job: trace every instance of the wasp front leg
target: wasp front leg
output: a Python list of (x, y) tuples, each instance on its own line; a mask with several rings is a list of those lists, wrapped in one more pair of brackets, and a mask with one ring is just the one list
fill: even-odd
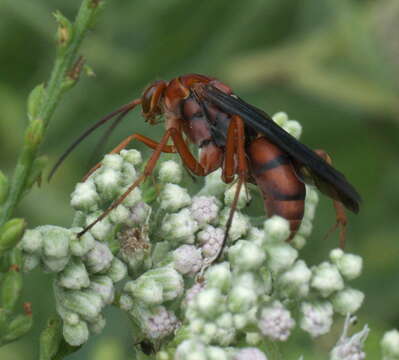
[[(345, 248), (345, 240), (347, 221), (347, 217), (344, 206), (340, 201), (336, 200), (334, 196), (332, 196), (333, 200), (333, 205), (335, 209), (336, 217), (336, 224), (328, 231), (327, 236), (338, 227), (339, 229), (340, 248)], [(315, 153), (323, 159), (330, 165), (332, 165), (332, 160), (328, 153), (321, 149), (315, 149)], [(335, 194), (330, 194), (333, 195)]]

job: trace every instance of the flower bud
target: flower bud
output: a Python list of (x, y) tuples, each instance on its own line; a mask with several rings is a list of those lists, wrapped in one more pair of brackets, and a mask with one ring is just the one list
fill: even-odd
[(107, 276), (101, 275), (103, 276), (93, 276), (90, 283), (90, 289), (92, 289), (96, 294), (100, 295), (105, 305), (106, 304), (110, 304), (113, 302), (114, 298), (114, 288), (112, 280)]
[(21, 242), (21, 246), (22, 250), (28, 253), (33, 254), (35, 253), (38, 254), (41, 252), (42, 247), (43, 237), (39, 228), (31, 230), (26, 230), (22, 238)]
[(114, 223), (115, 224), (125, 224), (130, 225), (130, 215), (131, 215), (130, 211), (127, 207), (122, 204), (120, 204), (114, 209), (110, 212), (109, 217), (110, 221)]
[(80, 210), (85, 212), (89, 212), (98, 209), (98, 205), (100, 198), (97, 192), (96, 187), (92, 179), (88, 179), (83, 183), (78, 183), (75, 188), (75, 189), (71, 195), (71, 206), (76, 210)]
[(49, 226), (42, 226), (38, 228), (41, 231), (43, 240), (43, 253), (46, 257), (50, 257), (58, 259), (64, 258), (69, 255), (69, 241), (71, 240), (72, 234), (70, 230), (60, 227), (47, 225)]
[[(239, 209), (243, 209), (251, 200), (251, 196), (245, 186), (241, 186), (240, 192), (236, 208)], [(230, 207), (233, 203), (234, 199), (236, 195), (238, 183), (235, 183), (226, 190), (224, 194), (224, 202), (226, 206)]]
[(193, 219), (197, 221), (201, 226), (203, 226), (209, 223), (215, 222), (218, 218), (219, 204), (217, 200), (214, 196), (196, 196), (192, 199), (192, 203), (190, 209)]
[(98, 273), (106, 270), (110, 268), (112, 260), (113, 260), (113, 256), (108, 246), (95, 240), (94, 246), (87, 254), (85, 257), (85, 262), (88, 269), (90, 273)]
[(216, 288), (225, 293), (229, 291), (232, 283), (232, 275), (230, 269), (230, 264), (227, 262), (222, 262), (224, 263), (213, 265), (207, 270), (205, 274), (205, 278), (207, 286), (211, 288)]
[(77, 290), (64, 290), (57, 286), (55, 287), (56, 293), (56, 298), (60, 305), (71, 312), (79, 314), (84, 320), (92, 321), (97, 318), (103, 306), (103, 301), (100, 295), (96, 293), (91, 289)]
[(391, 330), (385, 333), (381, 341), (381, 346), (384, 358), (384, 360), (392, 360), (399, 359), (399, 334), (398, 330), (394, 329)]
[(160, 182), (165, 183), (170, 183), (177, 184), (181, 182), (182, 178), (182, 169), (180, 165), (175, 161), (171, 160), (168, 160), (161, 163), (158, 175)]
[(235, 355), (233, 359), (234, 360), (267, 360), (267, 358), (264, 353), (257, 348), (253, 348), (249, 347), (247, 348), (243, 348), (238, 351)]
[(63, 336), (65, 340), (69, 345), (74, 346), (79, 346), (87, 342), (89, 336), (89, 332), (87, 324), (85, 321), (81, 321), (76, 325), (70, 325), (65, 323), (63, 327)]
[(83, 263), (81, 260), (74, 259), (70, 261), (63, 271), (59, 274), (58, 281), (59, 285), (69, 289), (73, 289), (78, 290), (89, 286), (90, 282), (89, 276)]
[(29, 255), (25, 255), (23, 259), (23, 272), (25, 272), (26, 273), (31, 271), (39, 265), (40, 261), (40, 257), (37, 255), (33, 255), (27, 254)]
[(221, 228), (216, 228), (210, 225), (208, 225), (202, 230), (197, 234), (197, 240), (201, 245), (202, 253), (205, 258), (212, 259), (218, 254), (221, 248), (225, 234), (225, 231)]
[[(142, 192), (140, 188), (134, 188), (123, 201), (122, 204), (128, 207), (133, 207), (135, 206), (142, 201)], [(124, 188), (122, 192), (123, 193), (128, 188)]]
[(110, 168), (100, 168), (100, 172), (94, 177), (94, 181), (97, 189), (101, 197), (106, 200), (112, 200), (116, 198), (119, 194), (121, 189), (122, 181), (121, 172)]
[(183, 245), (173, 251), (174, 268), (182, 274), (184, 275), (188, 275), (192, 276), (199, 272), (201, 268), (202, 264), (202, 260), (201, 251), (192, 245)]
[[(97, 241), (105, 241), (109, 234), (112, 229), (113, 226), (109, 219), (109, 217), (105, 217), (100, 221), (97, 222), (89, 231)], [(95, 212), (86, 218), (86, 226), (90, 225), (93, 221), (94, 221), (103, 213), (101, 212)]]
[(317, 266), (312, 269), (313, 275), (311, 281), (311, 287), (315, 288), (323, 297), (327, 297), (336, 291), (342, 290), (344, 288), (344, 284), (341, 276), (336, 266), (331, 264), (327, 262), (324, 262)]
[(303, 260), (298, 260), (293, 266), (281, 274), (278, 280), (278, 287), (282, 295), (289, 297), (304, 297), (308, 295), (309, 291), (309, 285), (312, 273)]
[(219, 289), (213, 288), (203, 289), (196, 297), (195, 300), (195, 306), (202, 315), (207, 318), (211, 319), (220, 312), (222, 306), (224, 301), (221, 293)]
[(124, 278), (126, 276), (127, 272), (127, 267), (122, 261), (115, 257), (114, 257), (111, 263), (111, 266), (108, 271), (106, 275), (110, 277), (114, 283), (118, 282)]
[(44, 130), (44, 124), (42, 119), (38, 118), (37, 118), (30, 122), (30, 123), (25, 133), (25, 143), (30, 147), (33, 152), (41, 142), (43, 138)]
[(259, 329), (261, 330), (262, 334), (274, 340), (282, 341), (286, 341), (290, 335), (291, 329), (295, 327), (295, 322), (292, 318), (290, 312), (286, 309), (283, 306), (280, 302), (276, 301), (269, 306), (262, 309), (260, 318), (258, 324)]
[(330, 331), (333, 321), (333, 308), (329, 302), (322, 302), (314, 304), (306, 302), (301, 304), (301, 309), (303, 316), (300, 324), (301, 328), (307, 332), (313, 337), (317, 337), (324, 334), (328, 333)]
[(333, 306), (335, 311), (343, 315), (349, 314), (354, 314), (361, 306), (363, 302), (365, 296), (361, 291), (351, 288), (345, 288), (345, 289), (336, 293), (332, 299)]
[[(250, 222), (248, 216), (245, 215), (238, 211), (235, 211), (229, 232), (228, 236), (231, 241), (235, 241), (244, 236), (248, 231), (250, 227)], [(219, 225), (225, 227), (230, 214), (230, 208), (224, 208), (220, 215)]]
[(100, 334), (105, 327), (106, 323), (106, 320), (102, 314), (100, 314), (95, 320), (90, 322), (89, 325), (91, 332), (93, 332), (95, 334)]
[(338, 268), (341, 274), (348, 280), (352, 280), (356, 278), (361, 274), (363, 261), (361, 257), (357, 255), (343, 253), (341, 254), (337, 251), (341, 249), (335, 249), (330, 253), (330, 257), (333, 262)]
[(262, 230), (255, 227), (251, 227), (247, 235), (247, 240), (253, 243), (259, 247), (263, 247), (263, 246), (265, 239), (265, 232)]
[(81, 320), (78, 314), (74, 312), (70, 311), (64, 307), (58, 302), (56, 304), (56, 309), (58, 314), (62, 319), (64, 322), (70, 325), (77, 325)]
[[(88, 231), (78, 238), (76, 235), (72, 238), (70, 242), (70, 246), (71, 254), (78, 257), (82, 257), (88, 253), (93, 248), (95, 244), (95, 240), (92, 234)], [(77, 228), (75, 229), (71, 229), (78, 232), (82, 230), (82, 228)]]
[(53, 257), (43, 257), (42, 259), (44, 266), (45, 271), (50, 272), (58, 272), (62, 271), (69, 262), (70, 258), (69, 254), (68, 256), (63, 257), (59, 258)]
[(149, 311), (141, 311), (139, 317), (140, 321), (140, 325), (144, 333), (151, 339), (158, 340), (163, 338), (173, 333), (180, 325), (180, 323), (175, 315), (172, 311), (168, 311), (165, 307), (159, 306)]
[(218, 198), (223, 194), (227, 186), (226, 183), (223, 182), (222, 177), (222, 173), (221, 169), (218, 169), (205, 177), (205, 184), (204, 186), (197, 195), (200, 196), (204, 195), (207, 196), (214, 196)]
[(203, 343), (197, 340), (192, 339), (188, 339), (179, 344), (176, 350), (174, 360), (208, 360), (205, 350), (205, 347)]
[(286, 270), (291, 267), (294, 263), (298, 255), (297, 251), (289, 245), (285, 243), (278, 243), (267, 246), (266, 251), (268, 256), (267, 259), (267, 263), (269, 268), (272, 272), (277, 273)]
[(178, 185), (170, 183), (166, 183), (163, 188), (160, 195), (160, 208), (166, 211), (171, 212), (175, 212), (186, 206), (191, 205), (191, 199), (188, 193), (187, 189), (183, 188)]
[(198, 229), (198, 223), (192, 219), (189, 209), (182, 209), (177, 213), (171, 214), (167, 214), (164, 218), (161, 225), (161, 233), (164, 239), (172, 241), (172, 243), (176, 244), (181, 243), (193, 243), (195, 238), (194, 234)]
[(127, 162), (133, 165), (134, 166), (136, 166), (142, 163), (142, 158), (141, 154), (138, 150), (132, 149), (128, 150), (125, 149), (121, 150), (120, 154), (126, 162)]
[(132, 310), (132, 309), (134, 305), (134, 301), (132, 297), (127, 294), (124, 293), (120, 296), (119, 301), (119, 307), (123, 310), (128, 311)]
[(256, 305), (257, 295), (252, 289), (246, 287), (240, 286), (233, 286), (233, 287), (228, 296), (228, 308), (231, 312), (236, 313), (242, 313), (246, 312), (255, 305)]
[(287, 123), (288, 119), (289, 119), (287, 114), (284, 112), (276, 112), (272, 117), (273, 121), (278, 125), (281, 127), (282, 127)]
[(256, 245), (248, 241), (244, 240), (238, 240), (234, 245), (229, 248), (228, 253), (228, 257), (233, 267), (237, 267), (241, 271), (255, 270), (259, 268), (263, 263), (266, 257), (266, 255), (264, 251)]
[(120, 171), (122, 169), (123, 161), (124, 160), (122, 156), (118, 154), (106, 154), (101, 162), (103, 168), (111, 169), (116, 171)]
[(230, 359), (230, 358), (224, 349), (219, 347), (213, 346), (209, 346), (206, 350), (208, 360), (226, 360)]
[(290, 236), (290, 231), (289, 222), (285, 219), (279, 216), (275, 215), (268, 219), (264, 223), (264, 229), (266, 237), (266, 242), (281, 242), (286, 240)]
[(302, 132), (302, 128), (301, 124), (297, 121), (293, 120), (289, 120), (283, 127), (284, 129), (294, 137), (298, 139), (299, 138), (300, 138)]

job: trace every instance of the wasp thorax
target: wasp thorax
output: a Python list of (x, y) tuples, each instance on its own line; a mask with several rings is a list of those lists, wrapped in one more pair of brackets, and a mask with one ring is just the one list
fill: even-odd
[(162, 81), (157, 81), (147, 87), (143, 93), (142, 98), (142, 107), (143, 113), (145, 117), (150, 118), (154, 116), (159, 115), (161, 112), (160, 102), (163, 95), (164, 90), (167, 86), (166, 82)]

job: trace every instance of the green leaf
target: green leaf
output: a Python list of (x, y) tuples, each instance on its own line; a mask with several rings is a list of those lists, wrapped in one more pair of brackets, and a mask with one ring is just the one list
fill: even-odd
[(11, 311), (13, 310), (20, 296), (22, 289), (23, 282), (22, 275), (19, 270), (18, 266), (15, 265), (11, 265), (9, 271), (6, 273), (2, 282), (1, 291), (1, 306), (5, 309)]
[(21, 238), (26, 226), (25, 220), (20, 218), (15, 218), (10, 220), (0, 228), (0, 256), (4, 254), (5, 251), (15, 246)]
[(9, 181), (8, 179), (2, 171), (0, 171), (0, 205), (2, 205), (5, 201), (8, 195), (9, 189)]
[(4, 344), (4, 343), (8, 343), (18, 339), (27, 333), (31, 328), (33, 323), (33, 319), (31, 314), (19, 314), (14, 317), (9, 324), (5, 331), (5, 334), (0, 341)]
[(52, 360), (59, 350), (61, 343), (63, 339), (62, 334), (62, 320), (58, 315), (54, 315), (49, 318), (46, 328), (42, 332), (40, 336), (40, 360)]

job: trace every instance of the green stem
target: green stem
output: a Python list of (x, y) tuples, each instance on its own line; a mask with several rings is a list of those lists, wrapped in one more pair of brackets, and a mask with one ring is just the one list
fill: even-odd
[[(41, 131), (45, 132), (59, 102), (66, 89), (66, 78), (68, 71), (70, 71), (76, 58), (78, 50), (87, 31), (93, 22), (99, 8), (99, 0), (83, 0), (70, 35), (70, 39), (64, 44), (60, 43), (57, 50), (57, 54), (52, 72), (47, 86), (45, 95), (36, 120), (40, 120)], [(38, 126), (38, 122), (33, 120), (28, 127), (25, 133), (25, 140), (20, 154), (17, 163), (11, 184), (9, 193), (0, 216), (0, 226), (4, 224), (11, 216), (23, 193), (26, 187), (27, 180), (32, 171), (32, 166), (34, 161), (37, 156), (39, 148), (43, 138), (43, 133), (39, 134), (38, 139), (32, 140), (32, 133), (34, 136)]]

